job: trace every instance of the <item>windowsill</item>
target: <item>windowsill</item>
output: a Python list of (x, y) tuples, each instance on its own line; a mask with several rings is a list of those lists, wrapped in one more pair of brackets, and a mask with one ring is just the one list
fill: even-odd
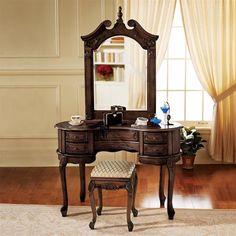
[(211, 121), (207, 122), (191, 121), (176, 121), (186, 127), (190, 127), (193, 126), (199, 131), (203, 134), (210, 134), (211, 132), (212, 127), (212, 123)]

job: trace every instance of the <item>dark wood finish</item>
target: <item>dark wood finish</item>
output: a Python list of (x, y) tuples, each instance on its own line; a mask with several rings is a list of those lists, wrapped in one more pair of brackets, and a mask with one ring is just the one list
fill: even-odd
[[(156, 112), (156, 41), (159, 36), (150, 34), (141, 27), (137, 21), (133, 20), (128, 20), (128, 26), (133, 28), (128, 29), (123, 22), (121, 8), (119, 6), (118, 18), (113, 28), (107, 28), (111, 26), (111, 21), (107, 20), (102, 22), (95, 31), (85, 36), (81, 37), (84, 43), (85, 81), (85, 96), (86, 118), (81, 126), (72, 126), (67, 122), (62, 122), (55, 125), (58, 130), (58, 157), (60, 161), (60, 173), (62, 185), (63, 199), (63, 205), (61, 211), (63, 217), (67, 214), (68, 204), (68, 196), (66, 184), (66, 167), (67, 163), (79, 164), (80, 168), (80, 198), (82, 202), (85, 200), (85, 164), (93, 162), (97, 153), (101, 151), (109, 151), (114, 152), (123, 150), (138, 153), (139, 161), (143, 163), (157, 165), (167, 165), (169, 174), (168, 183), (168, 211), (169, 219), (173, 219), (175, 213), (173, 208), (172, 199), (174, 183), (174, 176), (175, 164), (180, 158), (180, 130), (182, 126), (176, 123), (170, 126), (155, 126), (135, 127), (130, 125), (140, 116), (149, 117), (153, 117)], [(104, 113), (109, 111), (94, 110), (94, 77), (93, 52), (107, 39), (116, 35), (121, 35), (129, 37), (137, 41), (144, 50), (147, 50), (147, 110), (143, 111), (124, 111), (124, 117), (125, 121), (119, 126), (112, 126), (108, 129), (101, 125)], [(160, 178), (160, 200), (162, 206), (165, 200), (163, 178), (164, 180), (164, 171)], [(94, 188), (93, 182), (90, 182), (90, 193), (91, 201), (95, 200), (91, 194)], [(132, 228), (132, 224), (128, 220), (129, 230)], [(91, 227), (95, 222), (96, 218), (94, 217)], [(129, 195), (131, 190), (128, 189)]]
[[(236, 209), (236, 183), (235, 178), (236, 168), (236, 164), (220, 165), (207, 165), (203, 164), (199, 165), (195, 165), (193, 170), (183, 170), (181, 165), (176, 164), (175, 173), (175, 182), (173, 198), (173, 202), (175, 209), (180, 208), (203, 209)], [(61, 189), (61, 184), (58, 167), (0, 167), (0, 203), (19, 204), (35, 204), (60, 205), (62, 200)], [(159, 182), (160, 166), (142, 164), (136, 166), (138, 178), (138, 184), (135, 202), (136, 207), (141, 208), (160, 207), (160, 203), (157, 197), (158, 191), (158, 187), (157, 182)], [(70, 198), (68, 199), (69, 205), (78, 206), (90, 206), (90, 202), (88, 197), (85, 198), (85, 202), (80, 202), (78, 197), (80, 190), (80, 183), (77, 181), (80, 175), (78, 167), (67, 167), (67, 176), (68, 180), (67, 187)], [(109, 191), (103, 191), (104, 206), (117, 207), (126, 207), (126, 191), (118, 191), (113, 195), (111, 200), (111, 195)], [(93, 166), (86, 166), (86, 180), (88, 183)], [(167, 187), (167, 182), (164, 182), (164, 186)], [(98, 201), (97, 195), (94, 201)]]
[(66, 172), (67, 158), (63, 156), (61, 156), (60, 159), (60, 163), (59, 167), (61, 180), (62, 187), (63, 199), (63, 206), (61, 208), (61, 213), (63, 217), (65, 217), (67, 213), (68, 207), (68, 196), (67, 189), (66, 176)]
[(147, 117), (147, 115), (152, 116), (156, 113), (156, 41), (159, 36), (151, 34), (143, 29), (141, 25), (136, 21), (132, 19), (127, 22), (128, 26), (133, 28), (127, 28), (123, 22), (121, 8), (120, 6), (119, 9), (118, 18), (113, 28), (109, 28), (111, 25), (111, 21), (107, 20), (103, 21), (97, 28), (96, 30), (89, 34), (81, 37), (84, 42), (84, 54), (85, 76), (85, 93), (86, 115), (86, 119), (102, 119), (104, 113), (109, 112), (105, 110), (94, 110), (94, 76), (93, 53), (105, 40), (114, 36), (121, 35), (129, 37), (137, 41), (144, 50), (147, 50), (147, 110), (142, 111), (138, 110), (129, 110), (124, 113), (124, 118), (128, 120), (135, 120), (138, 116), (143, 116)]
[(165, 166), (161, 165), (160, 166), (160, 175), (159, 180), (160, 178), (159, 187), (159, 195), (160, 203), (160, 207), (164, 207), (165, 202), (166, 198), (166, 197), (164, 193), (165, 176)]
[[(63, 216), (65, 216), (68, 208), (68, 197), (66, 185), (66, 179), (65, 170), (67, 162), (68, 163), (80, 164), (80, 177), (81, 183), (80, 198), (83, 202), (85, 198), (85, 164), (93, 162), (97, 153), (101, 151), (111, 151), (113, 152), (122, 150), (134, 152), (138, 152), (139, 161), (146, 164), (161, 165), (163, 170), (163, 165), (167, 165), (169, 174), (168, 183), (168, 211), (169, 219), (173, 219), (175, 213), (173, 208), (172, 199), (174, 183), (174, 176), (175, 164), (180, 158), (180, 132), (181, 124), (175, 123), (170, 126), (156, 126), (134, 127), (127, 123), (121, 126), (112, 126), (108, 129), (104, 131), (100, 125), (102, 121), (94, 120), (85, 120), (81, 126), (73, 126), (66, 122), (62, 122), (56, 125), (57, 129), (59, 129), (59, 142), (58, 157), (60, 161), (60, 169), (63, 192), (63, 206), (61, 211)], [(161, 205), (164, 205), (165, 198), (164, 193), (164, 171), (161, 171), (160, 180), (160, 193), (159, 193)]]
[[(113, 177), (107, 178), (95, 177), (91, 177), (90, 180), (88, 189), (89, 193), (90, 202), (93, 216), (92, 220), (89, 224), (89, 227), (93, 230), (96, 222), (97, 214), (101, 216), (103, 206), (102, 191), (102, 189), (109, 190), (115, 190), (122, 189), (122, 188), (127, 190), (127, 212), (126, 214), (128, 230), (131, 231), (133, 230), (133, 224), (130, 217), (131, 211), (132, 211), (134, 217), (138, 216), (138, 212), (136, 208), (135, 210), (135, 197), (137, 185), (137, 176), (135, 168), (130, 178), (121, 178)], [(99, 208), (96, 210), (95, 198), (94, 195), (94, 191), (97, 187), (98, 191)]]

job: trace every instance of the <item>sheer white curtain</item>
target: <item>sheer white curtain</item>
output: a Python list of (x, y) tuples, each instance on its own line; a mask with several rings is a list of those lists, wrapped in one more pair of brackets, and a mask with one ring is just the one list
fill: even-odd
[(200, 80), (204, 88), (212, 97), (215, 102), (214, 123), (212, 130), (210, 151), (213, 159), (227, 162), (236, 163), (236, 124), (235, 120), (236, 116), (236, 0), (200, 0), (196, 1), (192, 0), (180, 0), (184, 25), (188, 45), (193, 64)]
[[(157, 65), (157, 71), (162, 61), (168, 44), (173, 19), (176, 2), (176, 0), (126, 0), (124, 5), (125, 11), (125, 21), (130, 19), (134, 19), (138, 21), (145, 30), (153, 34), (159, 35), (159, 38), (157, 42), (157, 53), (156, 57)], [(146, 107), (146, 96), (149, 96), (145, 93), (146, 85), (146, 53), (142, 50), (138, 50), (138, 45), (133, 46), (128, 43), (130, 45), (127, 47), (129, 58), (127, 58), (128, 63), (126, 71), (128, 77), (129, 85), (129, 107), (136, 109), (142, 109)]]
[[(168, 44), (174, 13), (176, 2), (176, 0), (124, 0), (125, 22), (130, 19), (134, 19), (139, 22), (144, 29), (149, 32), (153, 34), (160, 35), (156, 45), (157, 50), (156, 55), (156, 65), (157, 71), (160, 66), (165, 54)], [(127, 69), (126, 67), (125, 72), (128, 76), (126, 77), (129, 82), (129, 108), (138, 109), (142, 109), (146, 107), (146, 96), (148, 96), (145, 91), (146, 91), (146, 53), (142, 50), (138, 50), (139, 46), (133, 46), (129, 45), (127, 48), (129, 57), (125, 59), (128, 64)], [(129, 160), (133, 160), (136, 158), (136, 154), (128, 153), (126, 151), (126, 158)]]

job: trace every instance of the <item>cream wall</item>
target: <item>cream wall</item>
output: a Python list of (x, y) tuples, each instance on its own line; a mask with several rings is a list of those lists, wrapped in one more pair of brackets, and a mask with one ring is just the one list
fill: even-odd
[[(0, 115), (0, 166), (51, 166), (58, 165), (56, 152), (57, 144), (56, 130), (54, 124), (61, 121), (69, 119), (72, 114), (85, 114), (84, 97), (83, 44), (80, 36), (92, 32), (103, 19), (115, 19), (118, 6), (123, 1), (113, 0), (0, 0)], [(106, 157), (123, 158), (125, 153), (106, 153)]]
[(0, 166), (47, 166), (58, 165), (56, 150), (57, 146), (56, 131), (54, 124), (60, 121), (68, 120), (72, 114), (84, 114), (84, 95), (83, 44), (80, 36), (92, 32), (103, 19), (111, 19), (115, 17), (113, 9), (117, 7), (120, 1), (101, 0), (0, 0), (0, 119)]

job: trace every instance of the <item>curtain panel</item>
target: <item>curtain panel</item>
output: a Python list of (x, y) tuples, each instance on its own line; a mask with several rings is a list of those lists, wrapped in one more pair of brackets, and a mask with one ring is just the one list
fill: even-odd
[[(164, 56), (168, 45), (174, 13), (176, 2), (176, 0), (125, 0), (124, 3), (125, 16), (125, 20), (134, 19), (138, 21), (145, 30), (153, 34), (159, 35), (156, 46), (157, 50), (156, 59), (156, 67), (158, 71)], [(127, 48), (129, 51), (129, 58), (127, 74), (129, 83), (129, 106), (134, 109), (142, 109), (145, 107), (147, 94), (144, 92), (146, 87), (146, 55), (143, 51), (137, 50), (137, 45), (133, 46), (130, 44)]]
[(236, 30), (236, 0), (180, 0), (184, 27), (188, 46), (192, 61), (199, 79), (204, 88), (211, 96), (215, 102), (213, 124), (211, 136), (211, 142), (209, 146), (211, 155), (214, 160), (233, 163), (236, 163), (236, 124), (235, 120), (236, 114)]
[[(126, 22), (130, 19), (134, 19), (138, 21), (145, 30), (153, 34), (159, 35), (156, 46), (156, 70), (158, 70), (164, 57), (168, 44), (170, 35), (176, 2), (176, 0), (124, 0), (124, 18)], [(146, 96), (148, 96), (145, 91), (147, 74), (146, 73), (146, 55), (143, 51), (137, 50), (137, 45), (132, 44), (127, 46), (129, 58), (127, 58), (127, 70), (125, 71), (129, 85), (129, 107), (136, 109), (141, 109), (145, 107), (146, 101)], [(133, 153), (126, 152), (125, 155), (127, 160), (137, 162), (137, 154)]]

